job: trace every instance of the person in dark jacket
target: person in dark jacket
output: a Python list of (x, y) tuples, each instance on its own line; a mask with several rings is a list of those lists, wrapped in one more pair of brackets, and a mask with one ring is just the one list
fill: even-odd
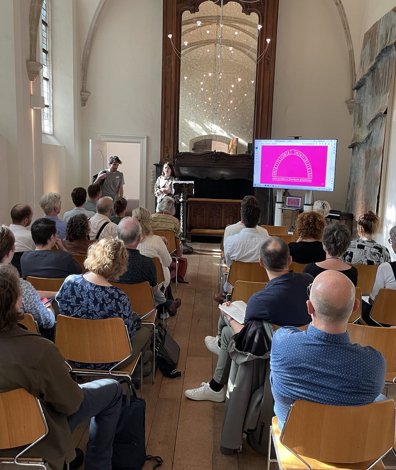
[[(269, 279), (266, 287), (253, 295), (247, 305), (244, 321), (245, 325), (254, 320), (266, 321), (281, 326), (289, 325), (296, 326), (302, 326), (309, 323), (311, 319), (307, 312), (306, 305), (308, 299), (307, 287), (314, 280), (311, 275), (296, 273), (288, 270), (292, 261), (288, 246), (283, 240), (277, 237), (268, 237), (260, 247), (260, 265), (266, 269)], [(184, 391), (187, 398), (194, 400), (208, 400), (216, 402), (225, 401), (226, 387), (230, 371), (231, 361), (227, 348), (231, 338), (242, 330), (244, 325), (238, 323), (229, 316), (220, 314), (217, 337), (205, 337), (205, 344), (211, 352), (219, 355), (217, 366), (212, 380), (198, 388)]]

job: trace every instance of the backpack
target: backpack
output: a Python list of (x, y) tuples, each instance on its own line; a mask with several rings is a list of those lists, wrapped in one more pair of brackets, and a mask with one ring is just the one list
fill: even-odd
[(166, 376), (172, 378), (176, 378), (181, 376), (181, 372), (176, 369), (180, 353), (180, 348), (178, 344), (168, 332), (162, 323), (158, 323), (155, 344), (157, 359), (157, 363), (161, 372)]
[(146, 403), (144, 399), (137, 397), (135, 393), (132, 396), (128, 386), (128, 393), (122, 397), (122, 407), (113, 444), (112, 466), (113, 470), (141, 470), (147, 460), (154, 460), (156, 464), (153, 469), (157, 468), (162, 465), (163, 461), (161, 457), (148, 455), (146, 454), (145, 443), (145, 415)]

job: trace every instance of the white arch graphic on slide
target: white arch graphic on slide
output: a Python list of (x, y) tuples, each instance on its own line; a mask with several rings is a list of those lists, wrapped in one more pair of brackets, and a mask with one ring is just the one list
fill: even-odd
[[(281, 180), (285, 181), (304, 182), (312, 182), (313, 175), (312, 168), (309, 160), (304, 153), (295, 149), (291, 149), (284, 152), (279, 156), (274, 165), (272, 172), (272, 179), (276, 181)], [(290, 156), (298, 156), (303, 162), (306, 168), (307, 172), (307, 177), (305, 178), (300, 177), (296, 176), (288, 177), (290, 176), (277, 176), (278, 169), (283, 160)]]

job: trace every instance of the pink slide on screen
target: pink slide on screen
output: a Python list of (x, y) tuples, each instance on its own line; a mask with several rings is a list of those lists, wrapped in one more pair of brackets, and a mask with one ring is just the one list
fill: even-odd
[(261, 154), (261, 168), (260, 183), (275, 185), (282, 187), (282, 185), (289, 186), (294, 184), (298, 186), (326, 187), (326, 174), (328, 146), (263, 146)]

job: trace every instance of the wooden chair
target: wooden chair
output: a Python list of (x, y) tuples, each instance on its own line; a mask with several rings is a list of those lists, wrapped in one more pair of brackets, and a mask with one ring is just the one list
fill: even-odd
[(267, 283), (263, 282), (251, 282), (238, 280), (236, 281), (232, 295), (232, 301), (243, 300), (246, 304), (252, 295), (260, 290), (264, 289)]
[(350, 323), (357, 323), (360, 318), (361, 318), (362, 312), (362, 306), (361, 291), (360, 287), (356, 287), (355, 290), (355, 297), (358, 301), (359, 299), (359, 306), (351, 315), (348, 321)]
[(30, 313), (24, 313), (24, 318), (17, 323), (19, 323), (23, 325), (31, 332), (35, 333), (40, 334), (39, 329), (37, 323), (34, 318)]
[[(133, 353), (128, 331), (122, 319), (118, 317), (98, 320), (77, 318), (62, 315), (58, 315), (55, 336), (55, 343), (70, 368), (70, 372), (77, 376), (105, 377), (109, 376), (113, 378), (126, 380), (132, 390), (132, 375), (142, 354), (140, 353), (131, 363), (123, 365), (124, 361)], [(74, 366), (73, 362), (90, 363), (118, 363), (110, 369), (106, 370), (81, 369)], [(143, 365), (141, 360), (141, 387), (143, 383)]]
[(371, 319), (375, 321), (380, 327), (382, 324), (389, 325), (396, 325), (396, 290), (384, 288), (381, 288), (378, 293), (371, 311), (370, 314)]
[(72, 254), (73, 258), (78, 262), (82, 269), (82, 274), (86, 273), (88, 271), (85, 267), (84, 265), (84, 261), (85, 261), (87, 257), (86, 255), (78, 254)]
[(228, 283), (235, 287), (236, 281), (240, 280), (254, 282), (269, 282), (268, 276), (264, 268), (260, 266), (258, 262), (256, 263), (246, 263), (238, 261), (233, 261), (229, 272)]
[(153, 234), (161, 237), (165, 237), (168, 241), (167, 249), (172, 258), (175, 262), (176, 266), (176, 273), (175, 284), (176, 290), (177, 292), (178, 284), (178, 261), (177, 248), (176, 239), (175, 235), (173, 231), (154, 231)]
[[(307, 331), (310, 323), (307, 324), (299, 327), (296, 327), (302, 331)], [(283, 327), (282, 326), (274, 324), (273, 323), (273, 328), (274, 332), (279, 329)]]
[(282, 239), (287, 244), (291, 243), (291, 242), (295, 241), (295, 237), (294, 234), (280, 234), (276, 236)]
[[(273, 417), (270, 433), (267, 469), (270, 470), (270, 462), (278, 462), (280, 468), (286, 470), (313, 469), (317, 470), (346, 469), (366, 469), (378, 461), (393, 448), (395, 433), (394, 427), (395, 413), (393, 400), (390, 399), (361, 406), (336, 406), (326, 405), (310, 402), (304, 400), (296, 401), (291, 407), (281, 433), (278, 426), (278, 417)], [(277, 460), (270, 459), (271, 442), (275, 444)], [(374, 469), (384, 468), (381, 464)]]
[(265, 228), (270, 236), (274, 235), (276, 236), (283, 235), (287, 235), (288, 233), (287, 227), (285, 226), (264, 225), (262, 225), (260, 226), (264, 228)]
[(64, 281), (64, 279), (62, 278), (42, 278), (38, 277), (28, 276), (26, 280), (31, 283), (36, 290), (41, 291), (51, 291), (58, 292)]
[(289, 267), (290, 272), (292, 270), (296, 273), (302, 273), (307, 265), (307, 264), (298, 263), (294, 262), (293, 261)]
[(157, 312), (155, 305), (151, 288), (147, 280), (146, 282), (135, 284), (129, 284), (112, 282), (113, 285), (121, 289), (129, 298), (132, 308), (142, 319), (142, 324), (152, 326), (153, 330), (153, 383), (155, 382), (156, 364), (156, 343), (155, 345), (156, 337), (156, 316)]
[(350, 264), (358, 270), (358, 280), (357, 285), (361, 288), (362, 294), (370, 294), (374, 285), (377, 271), (379, 265), (370, 265), (354, 264)]
[(162, 266), (161, 262), (159, 258), (155, 257), (156, 258), (152, 258), (154, 263), (156, 267), (157, 275), (157, 284), (159, 285), (163, 283), (164, 281), (164, 275)]
[(48, 426), (39, 400), (25, 390), (20, 388), (8, 392), (0, 393), (0, 450), (10, 449), (18, 447), (27, 446), (14, 457), (0, 457), (0, 463), (5, 464), (12, 464), (22, 466), (33, 466), (46, 470), (45, 461), (39, 458), (29, 458), (24, 456), (33, 446), (44, 438), (49, 432)]
[(347, 329), (350, 337), (350, 341), (364, 346), (370, 346), (382, 353), (386, 361), (386, 369), (385, 382), (388, 384), (396, 384), (396, 328), (381, 328), (349, 323)]

